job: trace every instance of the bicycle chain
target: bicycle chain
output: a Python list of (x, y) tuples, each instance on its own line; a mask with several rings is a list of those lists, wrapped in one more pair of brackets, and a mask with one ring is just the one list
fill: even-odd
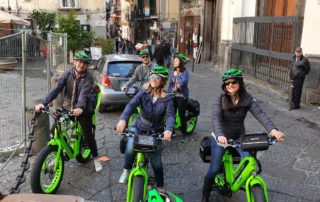
[(29, 169), (30, 165), (29, 161), (28, 163), (29, 157), (33, 156), (32, 155), (32, 144), (35, 140), (36, 138), (34, 132), (34, 130), (36, 126), (36, 120), (38, 116), (39, 113), (38, 113), (34, 111), (32, 116), (31, 123), (31, 131), (28, 135), (28, 143), (24, 151), (24, 158), (22, 163), (21, 164), (21, 168), (22, 168), (21, 172), (16, 178), (16, 184), (11, 188), (9, 193), (12, 194), (19, 193), (20, 191), (19, 186), (25, 182), (26, 178), (24, 174)]

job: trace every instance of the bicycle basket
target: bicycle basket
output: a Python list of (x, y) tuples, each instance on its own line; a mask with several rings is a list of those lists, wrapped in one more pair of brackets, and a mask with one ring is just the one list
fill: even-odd
[(211, 159), (211, 141), (213, 137), (211, 136), (205, 136), (201, 141), (200, 145), (200, 149), (199, 154), (204, 163), (209, 163)]
[(244, 151), (259, 151), (266, 150), (269, 148), (269, 144), (268, 139), (269, 141), (268, 135), (265, 133), (255, 133), (253, 134), (245, 134), (240, 136), (240, 148)]
[(137, 135), (133, 137), (135, 138), (134, 139), (133, 148), (135, 151), (141, 151), (150, 152), (155, 151), (156, 143), (155, 138), (151, 136), (141, 135)]

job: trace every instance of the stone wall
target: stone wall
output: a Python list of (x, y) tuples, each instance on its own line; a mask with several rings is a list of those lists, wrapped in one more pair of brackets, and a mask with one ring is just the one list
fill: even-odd
[(307, 104), (320, 104), (320, 55), (306, 55), (306, 56), (309, 60), (311, 68), (311, 69), (310, 73), (306, 76), (303, 88), (303, 91), (301, 101)]

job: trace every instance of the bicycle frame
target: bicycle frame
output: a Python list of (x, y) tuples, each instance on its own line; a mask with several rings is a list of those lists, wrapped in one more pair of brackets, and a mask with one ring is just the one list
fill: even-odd
[(133, 185), (133, 177), (136, 176), (142, 176), (144, 179), (144, 189), (143, 198), (145, 198), (146, 197), (148, 181), (148, 175), (147, 171), (146, 158), (147, 158), (144, 153), (140, 152), (137, 152), (135, 159), (135, 163), (134, 164), (135, 166), (131, 171), (128, 178), (128, 183), (127, 198), (126, 202), (130, 202), (132, 201)]
[(240, 164), (234, 169), (233, 157), (231, 153), (227, 149), (222, 160), (224, 166), (225, 178), (225, 182), (222, 178), (221, 175), (217, 175), (215, 179), (215, 183), (223, 188), (226, 183), (231, 186), (229, 187), (233, 193), (238, 191), (245, 184), (245, 189), (248, 202), (252, 202), (251, 196), (250, 189), (253, 185), (259, 184), (263, 189), (264, 195), (267, 202), (268, 202), (268, 196), (267, 187), (265, 182), (262, 177), (258, 175), (257, 167), (257, 163), (255, 157), (251, 156), (245, 157), (241, 160)]
[[(74, 123), (76, 124), (74, 129), (76, 134), (77, 134), (77, 140), (75, 141), (71, 140), (66, 130), (62, 132), (62, 128), (61, 124), (57, 120), (53, 138), (48, 142), (48, 146), (49, 145), (55, 146), (54, 145), (58, 146), (58, 150), (57, 159), (58, 161), (61, 157), (60, 153), (64, 150), (69, 159), (74, 158), (80, 153), (80, 144), (81, 136), (83, 136), (83, 134), (82, 129), (79, 122), (77, 121)], [(56, 165), (55, 163), (55, 167), (54, 169), (56, 170), (57, 163)]]

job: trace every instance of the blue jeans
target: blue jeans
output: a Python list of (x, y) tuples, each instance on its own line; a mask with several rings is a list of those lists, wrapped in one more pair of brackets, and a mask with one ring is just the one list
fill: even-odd
[[(162, 162), (161, 157), (161, 140), (157, 140), (159, 141), (156, 141), (156, 147), (155, 152), (145, 154), (148, 156), (153, 169), (154, 174), (157, 188), (158, 187), (163, 187), (164, 185), (164, 179)], [(124, 168), (129, 170), (132, 168), (136, 153), (133, 149), (133, 138), (129, 136), (127, 143), (127, 145), (125, 153), (125, 161)], [(133, 125), (129, 127), (129, 130), (135, 134), (141, 134), (138, 128), (134, 125)]]
[[(216, 140), (213, 138), (212, 137), (211, 146), (211, 159), (210, 164), (206, 177), (211, 178), (215, 177), (220, 170), (221, 168), (222, 162), (222, 158), (224, 154), (224, 148), (218, 145)], [(242, 158), (250, 155), (248, 154), (250, 153), (241, 150), (240, 148), (236, 148)]]

